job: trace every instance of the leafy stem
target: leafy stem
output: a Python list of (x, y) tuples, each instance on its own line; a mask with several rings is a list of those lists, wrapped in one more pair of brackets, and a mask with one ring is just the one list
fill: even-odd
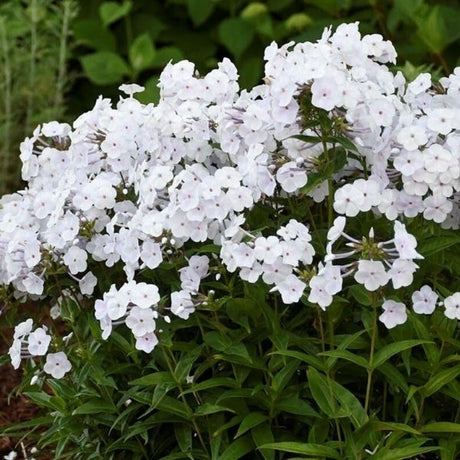
[(377, 336), (378, 331), (377, 326), (377, 318), (376, 297), (375, 293), (372, 293), (372, 308), (373, 314), (371, 336), (370, 355), (369, 360), (369, 364), (367, 372), (368, 375), (367, 380), (365, 400), (364, 410), (368, 416), (372, 384), (373, 366), (375, 347)]
[(173, 366), (171, 361), (175, 362), (175, 358), (170, 349), (164, 346), (161, 346), (164, 352), (164, 356), (169, 370), (176, 382), (180, 393), (180, 397), (187, 411), (190, 415), (190, 420), (196, 433), (199, 440), (203, 448), (206, 453), (207, 458), (211, 458), (209, 453), (205, 442), (192, 410), (183, 392), (184, 391), (181, 382), (176, 378)]

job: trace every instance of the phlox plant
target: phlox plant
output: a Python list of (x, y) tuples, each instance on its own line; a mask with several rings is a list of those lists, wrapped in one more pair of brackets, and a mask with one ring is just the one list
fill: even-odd
[(357, 23), (326, 29), (317, 43), (271, 44), (265, 51), (264, 82), (250, 90), (239, 90), (237, 69), (228, 58), (202, 77), (188, 61), (167, 64), (159, 79), (160, 102), (144, 105), (134, 97), (143, 87), (124, 83), (117, 103), (100, 97), (92, 110), (78, 117), (72, 126), (54, 121), (40, 126), (21, 144), (22, 174), (28, 187), (0, 200), (0, 281), (8, 316), (26, 310), (31, 317), (20, 317), (8, 355), (13, 367), (25, 369), (21, 391), (43, 408), (43, 415), (8, 430), (11, 435), (38, 432), (40, 447), (53, 450), (55, 458), (152, 459), (292, 459), (296, 458), (397, 460), (408, 458), (455, 460), (460, 454), (460, 376), (458, 324), (460, 317), (460, 250), (460, 68), (435, 83), (425, 72), (410, 82), (390, 68), (397, 58), (394, 46), (379, 35), (361, 36)]

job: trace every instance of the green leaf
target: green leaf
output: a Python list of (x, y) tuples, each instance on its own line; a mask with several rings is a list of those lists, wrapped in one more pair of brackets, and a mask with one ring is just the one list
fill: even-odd
[(254, 427), (267, 420), (268, 416), (264, 414), (257, 412), (251, 412), (243, 418), (243, 419), (234, 438), (235, 439), (239, 437)]
[(366, 306), (370, 306), (372, 303), (372, 299), (370, 293), (362, 285), (354, 284), (348, 289), (351, 294), (356, 301), (361, 305)]
[(354, 143), (349, 139), (343, 136), (327, 136), (323, 138), (324, 142), (335, 144), (339, 144), (347, 150), (358, 152), (358, 150)]
[(273, 11), (279, 11), (283, 10), (289, 6), (293, 1), (294, 0), (268, 0), (268, 8)]
[[(149, 413), (157, 407), (165, 396), (171, 390), (173, 386), (169, 383), (161, 383), (156, 386), (155, 387), (151, 396), (150, 406), (148, 410), (143, 414), (143, 416), (147, 415)], [(150, 393), (145, 392), (148, 394)]]
[(229, 299), (225, 306), (227, 314), (232, 321), (241, 326), (244, 327), (247, 332), (250, 333), (249, 318), (250, 316), (254, 319), (260, 315), (260, 310), (254, 302), (248, 299), (240, 298)]
[(17, 423), (6, 427), (2, 427), (2, 435), (9, 435), (12, 437), (19, 437), (24, 435), (24, 430), (36, 429), (41, 426), (48, 426), (52, 425), (55, 420), (55, 417), (51, 415), (40, 417), (35, 417), (31, 420), (26, 421)]
[(425, 257), (429, 257), (450, 247), (460, 243), (460, 235), (449, 235), (447, 236), (437, 236), (424, 241), (420, 243), (418, 247), (418, 251)]
[(231, 339), (225, 335), (216, 331), (210, 331), (205, 334), (203, 338), (204, 342), (209, 346), (214, 349), (220, 351), (224, 351), (233, 344), (232, 343)]
[(107, 401), (99, 399), (95, 399), (87, 402), (76, 408), (72, 413), (72, 415), (78, 415), (99, 414), (112, 413), (116, 412), (116, 407), (111, 403)]
[(352, 150), (350, 151), (358, 152), (357, 148), (350, 139), (342, 136), (327, 136), (323, 137), (319, 136), (303, 135), (294, 135), (293, 138), (312, 144), (316, 144), (324, 142), (332, 144), (339, 144), (347, 150)]
[(73, 322), (77, 316), (78, 315), (79, 307), (77, 303), (71, 298), (66, 296), (60, 304), (60, 311), (61, 317), (65, 320)]
[(317, 144), (322, 142), (322, 138), (318, 136), (304, 135), (294, 135), (293, 138), (303, 141), (307, 143), (313, 144)]
[(240, 87), (243, 88), (249, 89), (261, 83), (263, 72), (263, 64), (259, 56), (249, 56), (244, 58), (243, 62), (238, 66), (239, 74), (240, 75), (239, 80)]
[[(416, 315), (411, 315), (411, 323), (420, 339), (430, 340), (432, 339), (432, 335), (424, 323), (424, 318), (421, 318), (420, 315), (414, 314)], [(423, 348), (428, 361), (432, 366), (437, 365), (439, 358), (439, 352), (435, 344), (424, 344)]]
[[(153, 62), (152, 67), (164, 67), (170, 61), (175, 63), (185, 58), (182, 50), (176, 47), (172, 46), (163, 46), (155, 51), (155, 57)], [(199, 247), (194, 250), (199, 249), (195, 252), (203, 251), (203, 247)], [(215, 248), (213, 252), (216, 252)]]
[(223, 387), (236, 388), (237, 384), (234, 379), (227, 377), (216, 377), (214, 378), (208, 379), (196, 384), (192, 384), (191, 388), (184, 390), (181, 394), (181, 396), (191, 393), (194, 393), (214, 388), (219, 387)]
[(405, 424), (401, 423), (392, 422), (376, 421), (369, 421), (369, 425), (373, 430), (380, 431), (398, 431), (405, 432), (420, 436), (422, 430), (418, 431), (415, 429)]
[(296, 360), (291, 360), (273, 377), (272, 381), (271, 386), (273, 390), (276, 394), (280, 394), (284, 389), (289, 382), (294, 373), (298, 370), (299, 366), (299, 362)]
[(215, 1), (205, 0), (187, 0), (187, 6), (188, 12), (195, 26), (198, 26), (204, 23), (209, 17), (212, 13), (214, 9), (215, 5)]
[(235, 57), (239, 58), (252, 42), (254, 35), (254, 31), (245, 20), (238, 18), (228, 18), (221, 22), (219, 26), (219, 36), (221, 41), (226, 47)]
[(420, 432), (425, 433), (460, 433), (460, 424), (456, 423), (448, 422), (434, 422), (436, 423), (431, 423), (424, 426), (419, 429)]
[(449, 439), (439, 439), (438, 443), (441, 448), (441, 460), (456, 460), (457, 458), (457, 444), (455, 439), (451, 439), (451, 437), (447, 438)]
[(394, 366), (388, 362), (383, 363), (377, 370), (384, 375), (388, 383), (397, 387), (405, 393), (409, 392), (409, 387), (406, 380), (405, 376)]
[(70, 384), (66, 381), (62, 379), (47, 379), (47, 384), (52, 390), (55, 395), (64, 398), (62, 399), (72, 400), (75, 396), (75, 391)]
[(239, 459), (253, 450), (254, 446), (252, 441), (250, 437), (247, 435), (238, 439), (228, 446), (222, 454), (217, 458), (220, 460), (235, 460)]
[(332, 379), (331, 383), (334, 396), (340, 405), (341, 409), (341, 412), (347, 414), (350, 420), (356, 428), (360, 428), (363, 425), (368, 421), (368, 417), (365, 410), (356, 396), (350, 391)]
[(409, 446), (407, 447), (397, 448), (386, 451), (379, 453), (372, 457), (375, 460), (398, 460), (411, 459), (419, 455), (430, 452), (436, 451), (440, 449), (440, 447), (415, 447)]
[(403, 341), (391, 343), (385, 346), (376, 352), (372, 365), (372, 369), (376, 369), (394, 355), (406, 350), (422, 344), (434, 343), (426, 340), (405, 340)]
[(299, 397), (295, 395), (293, 396), (289, 396), (285, 398), (277, 400), (275, 408), (278, 411), (297, 415), (313, 417), (319, 417), (319, 414), (304, 400), (299, 398)]
[(104, 2), (100, 5), (99, 9), (99, 13), (102, 20), (104, 26), (107, 26), (113, 23), (126, 16), (130, 11), (132, 7), (132, 2), (128, 0), (120, 3), (114, 1), (110, 1)]
[(323, 355), (329, 357), (343, 359), (352, 362), (357, 365), (366, 369), (368, 368), (368, 361), (363, 357), (355, 354), (347, 350), (336, 349), (330, 351), (319, 353), (319, 355)]
[(39, 406), (45, 407), (62, 412), (64, 411), (66, 407), (65, 400), (60, 397), (50, 395), (46, 393), (42, 392), (26, 392), (25, 395), (26, 397)]
[(158, 403), (157, 408), (160, 411), (175, 415), (188, 420), (193, 416), (187, 409), (182, 402), (179, 401), (174, 398), (167, 396), (163, 396), (160, 402)]
[(123, 76), (128, 75), (130, 72), (129, 68), (124, 60), (115, 53), (107, 51), (101, 51), (81, 57), (81, 62), (86, 75), (92, 82), (98, 85), (106, 85), (118, 83), (122, 81)]
[(315, 356), (305, 353), (293, 350), (280, 350), (269, 353), (271, 355), (277, 355), (286, 356), (290, 357), (295, 358), (312, 366), (320, 370), (325, 370), (324, 364), (320, 359)]
[(432, 377), (428, 381), (420, 390), (425, 397), (429, 396), (435, 393), (441, 389), (441, 388), (455, 379), (460, 375), (460, 364), (451, 368), (442, 370)]
[(324, 445), (318, 444), (309, 443), (291, 442), (280, 442), (276, 443), (271, 443), (265, 444), (259, 447), (259, 449), (271, 449), (283, 452), (302, 454), (324, 458), (329, 458), (336, 459), (340, 458), (339, 454), (336, 450)]
[(256, 446), (260, 451), (265, 460), (275, 460), (275, 452), (272, 450), (267, 450), (259, 448), (263, 445), (268, 444), (274, 442), (274, 436), (271, 430), (269, 423), (265, 422), (254, 427), (251, 431), (252, 438)]
[(232, 410), (227, 407), (209, 403), (204, 403), (200, 405), (199, 405), (195, 411), (195, 415), (198, 416), (203, 416), (216, 413), (219, 412), (229, 412), (234, 413), (236, 412)]
[(74, 38), (78, 44), (79, 43), (99, 51), (115, 51), (116, 47), (116, 41), (114, 36), (108, 29), (104, 28), (99, 20), (95, 19), (83, 19), (75, 22), (73, 28)]
[(194, 459), (192, 458), (190, 453), (180, 452), (181, 453), (177, 453), (169, 454), (165, 456), (160, 458), (159, 460), (180, 460), (187, 459), (189, 460)]
[(199, 357), (203, 348), (203, 345), (198, 345), (192, 349), (190, 348), (185, 352), (181, 355), (180, 359), (176, 365), (174, 372), (174, 377), (177, 382), (181, 382), (185, 381), (190, 374), (192, 366)]
[(449, 44), (455, 42), (460, 36), (460, 30), (457, 25), (460, 19), (460, 14), (458, 9), (450, 8), (444, 5), (436, 5), (427, 10), (427, 14), (421, 17), (417, 17), (415, 20), (417, 24), (417, 35), (430, 51), (436, 54), (440, 54)]
[(315, 401), (323, 412), (330, 417), (335, 417), (336, 411), (333, 396), (331, 390), (325, 377), (313, 368), (309, 368), (307, 372), (309, 387)]
[(159, 77), (157, 76), (153, 76), (144, 83), (145, 91), (135, 94), (136, 99), (145, 104), (152, 103), (158, 103), (160, 96), (160, 91), (158, 87)]
[(129, 49), (129, 56), (130, 62), (133, 68), (138, 72), (146, 69), (150, 67), (154, 64), (155, 56), (155, 49), (152, 41), (148, 33), (143, 33), (145, 34), (140, 35), (134, 40)]
[(134, 385), (147, 386), (156, 385), (162, 383), (169, 383), (174, 384), (176, 383), (173, 377), (170, 372), (166, 371), (162, 371), (160, 372), (156, 372), (139, 378), (129, 382), (129, 385)]

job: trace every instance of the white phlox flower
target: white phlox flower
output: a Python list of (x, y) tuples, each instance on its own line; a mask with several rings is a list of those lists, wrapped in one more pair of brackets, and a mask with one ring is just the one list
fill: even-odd
[(404, 324), (406, 322), (407, 318), (406, 306), (401, 302), (397, 302), (393, 300), (387, 300), (383, 303), (382, 307), (384, 311), (379, 317), (379, 320), (389, 329), (393, 328), (398, 325)]

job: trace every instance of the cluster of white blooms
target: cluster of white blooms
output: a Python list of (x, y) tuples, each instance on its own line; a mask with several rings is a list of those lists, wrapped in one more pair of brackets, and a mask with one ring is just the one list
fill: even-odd
[[(254, 284), (260, 277), (267, 285), (276, 284), (273, 289), (280, 292), (283, 302), (287, 304), (297, 302), (303, 294), (306, 284), (302, 281), (293, 272), (301, 263), (306, 266), (312, 263), (315, 252), (310, 242), (312, 238), (307, 227), (292, 218), (286, 226), (281, 226), (277, 232), (277, 236), (271, 235), (267, 237), (261, 236), (255, 237), (250, 234), (242, 232), (236, 232), (232, 239), (223, 241), (220, 256), (228, 271), (233, 273), (238, 267), (240, 271), (238, 276), (242, 279)], [(248, 235), (250, 239), (246, 241), (240, 240)]]
[(95, 303), (95, 317), (99, 320), (102, 331), (102, 337), (105, 339), (111, 334), (113, 322), (124, 322), (131, 330), (136, 339), (136, 348), (148, 352), (152, 350), (158, 341), (154, 333), (158, 314), (155, 308), (160, 300), (159, 290), (156, 285), (142, 282), (137, 284), (135, 280), (131, 280), (123, 285), (119, 290), (115, 285), (111, 285), (109, 291), (103, 294), (103, 299), (97, 299)]
[[(155, 333), (159, 317), (169, 320), (166, 309), (185, 320), (211, 293), (200, 293), (201, 280), (209, 276), (211, 264), (220, 264), (250, 283), (262, 279), (288, 303), (298, 302), (306, 288), (309, 301), (326, 308), (342, 287), (343, 277), (350, 275), (372, 292), (391, 281), (394, 289), (411, 284), (416, 266), (415, 240), (398, 219), (420, 215), (447, 228), (460, 228), (460, 69), (441, 81), (441, 87), (435, 90), (427, 73), (407, 85), (400, 71), (395, 76), (385, 64), (396, 61), (394, 46), (377, 34), (361, 37), (357, 23), (340, 25), (334, 33), (327, 28), (317, 43), (289, 43), (279, 48), (274, 42), (265, 51), (265, 82), (248, 91), (239, 89), (237, 69), (227, 58), (205, 76), (198, 75), (192, 62), (169, 63), (160, 76), (160, 103), (143, 105), (132, 96), (143, 88), (133, 84), (119, 87), (126, 95), (113, 106), (110, 100), (100, 97), (92, 110), (80, 116), (72, 126), (54, 121), (38, 127), (21, 145), (22, 174), (28, 188), (0, 199), (0, 284), (11, 286), (17, 298), (44, 298), (48, 272), (67, 273), (78, 285), (79, 295), (91, 297), (99, 281), (91, 269), (98, 263), (109, 268), (121, 265), (125, 274), (124, 284), (113, 284), (95, 304), (95, 314), (107, 339), (114, 324), (125, 323), (136, 338), (136, 348), (148, 352), (158, 343)], [(309, 227), (294, 219), (270, 236), (261, 228), (248, 228), (247, 215), (257, 203), (277, 207), (275, 199), (296, 196), (302, 188), (318, 204), (328, 196), (336, 213), (350, 217), (370, 211), (394, 221), (395, 239), (377, 244), (372, 235), (360, 241), (346, 235), (352, 248), (347, 254), (333, 254), (332, 245), (343, 233), (345, 218), (338, 219), (329, 232), (326, 260), (315, 267)], [(196, 255), (180, 271), (181, 290), (161, 294), (155, 284), (142, 281), (142, 271), (155, 269), (179, 253), (187, 242), (219, 245), (221, 254), (212, 260)], [(309, 184), (309, 177), (322, 171), (339, 149), (345, 152), (345, 165), (317, 183)], [(445, 301), (446, 315), (459, 318), (458, 305), (458, 293)], [(431, 296), (424, 307), (416, 295), (413, 308), (426, 312), (433, 305)], [(317, 130), (325, 116), (330, 122), (330, 136)], [(354, 256), (355, 260), (339, 267), (333, 261)], [(10, 353), (17, 362), (17, 342)], [(308, 99), (310, 115), (301, 106)], [(310, 270), (317, 273), (312, 278), (305, 275)]]
[[(363, 285), (367, 291), (375, 291), (391, 281), (394, 289), (409, 286), (413, 283), (413, 275), (418, 267), (413, 260), (423, 258), (415, 249), (418, 241), (406, 231), (405, 225), (398, 221), (394, 221), (394, 239), (376, 243), (373, 228), (369, 233), (368, 237), (363, 237), (361, 242), (345, 233), (346, 218), (340, 215), (335, 220), (327, 235), (328, 244), (326, 249), (327, 253), (325, 260), (326, 264), (310, 281), (310, 290), (309, 300), (318, 304), (324, 309), (332, 303), (333, 295), (341, 291), (343, 278), (353, 274), (355, 281)], [(342, 237), (349, 241), (345, 244), (352, 250), (341, 253), (332, 253), (332, 246)], [(333, 261), (348, 259), (354, 259), (343, 265), (333, 265)]]
[(20, 363), (22, 358), (40, 356), (46, 356), (46, 361), (44, 367), (45, 372), (55, 378), (62, 378), (71, 369), (71, 365), (65, 353), (61, 351), (56, 353), (48, 353), (49, 346), (51, 341), (51, 336), (49, 335), (46, 327), (39, 327), (32, 331), (33, 327), (33, 319), (27, 319), (16, 326), (13, 338), (13, 342), (9, 352), (12, 364), (15, 369), (19, 368)]
[[(207, 256), (200, 256), (194, 255), (188, 261), (188, 266), (184, 267), (179, 270), (180, 274), (181, 288), (179, 291), (175, 291), (171, 293), (171, 312), (184, 319), (188, 319), (189, 315), (195, 311), (196, 306), (206, 303), (207, 298), (199, 294), (201, 280), (208, 275), (209, 259)], [(212, 295), (212, 291), (210, 291), (209, 295)]]

